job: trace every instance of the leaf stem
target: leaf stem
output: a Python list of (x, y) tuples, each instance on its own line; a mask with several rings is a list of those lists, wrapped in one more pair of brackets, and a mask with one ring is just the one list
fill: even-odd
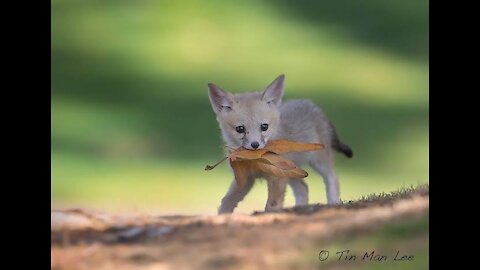
[(211, 170), (213, 169), (221, 163), (227, 159), (228, 159), (228, 156), (224, 158), (217, 162), (216, 164), (212, 165), (206, 165), (205, 170)]

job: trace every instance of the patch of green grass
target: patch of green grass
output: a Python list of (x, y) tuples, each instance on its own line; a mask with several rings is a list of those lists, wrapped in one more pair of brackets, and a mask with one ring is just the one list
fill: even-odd
[(419, 194), (423, 195), (429, 193), (429, 184), (421, 184), (416, 186), (413, 185), (401, 187), (391, 192), (385, 193), (387, 192), (376, 193), (360, 196), (362, 197), (352, 202), (361, 202), (359, 203), (368, 202), (385, 201), (399, 199), (408, 198), (414, 195)]

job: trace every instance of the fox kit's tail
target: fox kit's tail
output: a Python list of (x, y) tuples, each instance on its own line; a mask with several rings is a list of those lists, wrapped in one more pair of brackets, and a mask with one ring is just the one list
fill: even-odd
[(332, 148), (344, 154), (349, 158), (352, 158), (353, 156), (353, 152), (351, 148), (347, 145), (340, 141), (340, 139), (339, 139), (334, 126), (330, 123), (332, 131)]

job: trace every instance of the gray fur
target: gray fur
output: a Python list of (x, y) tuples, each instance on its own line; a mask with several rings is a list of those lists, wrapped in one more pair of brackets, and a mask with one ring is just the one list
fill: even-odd
[[(222, 90), (213, 84), (209, 84), (209, 95), (212, 107), (216, 114), (222, 133), (223, 138), (227, 145), (235, 148), (242, 146), (252, 150), (250, 144), (257, 140), (260, 144), (260, 148), (264, 147), (268, 140), (279, 139), (286, 139), (296, 141), (314, 143), (321, 143), (325, 145), (325, 150), (297, 153), (288, 153), (284, 155), (301, 167), (309, 165), (323, 177), (326, 188), (328, 204), (335, 204), (340, 202), (340, 196), (338, 179), (334, 171), (333, 150), (341, 151), (351, 158), (352, 152), (350, 147), (340, 141), (334, 127), (320, 108), (309, 100), (290, 100), (282, 103), (284, 76), (282, 75), (275, 80), (262, 92), (251, 92), (236, 94), (231, 94)], [(271, 176), (251, 174), (251, 179), (243, 190), (238, 190), (234, 180), (229, 190), (222, 200), (219, 213), (232, 213), (237, 204), (245, 197), (253, 184), (253, 179), (260, 177), (266, 178), (268, 182), (268, 199), (265, 207), (265, 211), (277, 211), (283, 207), (284, 195), (287, 182), (292, 189), (295, 196), (296, 205), (303, 205), (308, 203), (308, 187), (304, 180), (292, 179), (281, 179)], [(240, 135), (234, 128), (239, 125), (243, 125), (247, 131)], [(261, 131), (259, 127), (266, 122), (270, 128), (266, 131)]]

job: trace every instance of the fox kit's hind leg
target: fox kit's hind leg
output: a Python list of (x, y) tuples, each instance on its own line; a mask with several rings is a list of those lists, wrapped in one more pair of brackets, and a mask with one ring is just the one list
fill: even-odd
[(328, 204), (337, 204), (340, 202), (339, 185), (338, 179), (335, 173), (334, 169), (333, 154), (331, 149), (326, 149), (321, 151), (317, 159), (310, 162), (311, 167), (320, 174), (323, 178), (326, 187), (327, 201)]
[(230, 213), (234, 212), (233, 211), (237, 206), (240, 201), (241, 202), (251, 189), (254, 183), (254, 178), (248, 178), (243, 188), (239, 190), (237, 186), (237, 183), (235, 179), (232, 182), (229, 189), (224, 197), (221, 202), (221, 205), (218, 211), (219, 214)]
[(288, 181), (288, 183), (292, 189), (295, 199), (295, 205), (298, 206), (304, 205), (308, 204), (308, 187), (304, 179), (293, 179)]
[(271, 176), (269, 176), (265, 178), (267, 178), (268, 190), (268, 197), (267, 202), (265, 208), (265, 212), (275, 212), (281, 210), (283, 207), (284, 200), (287, 182), (289, 180), (285, 179), (281, 179), (277, 177)]

